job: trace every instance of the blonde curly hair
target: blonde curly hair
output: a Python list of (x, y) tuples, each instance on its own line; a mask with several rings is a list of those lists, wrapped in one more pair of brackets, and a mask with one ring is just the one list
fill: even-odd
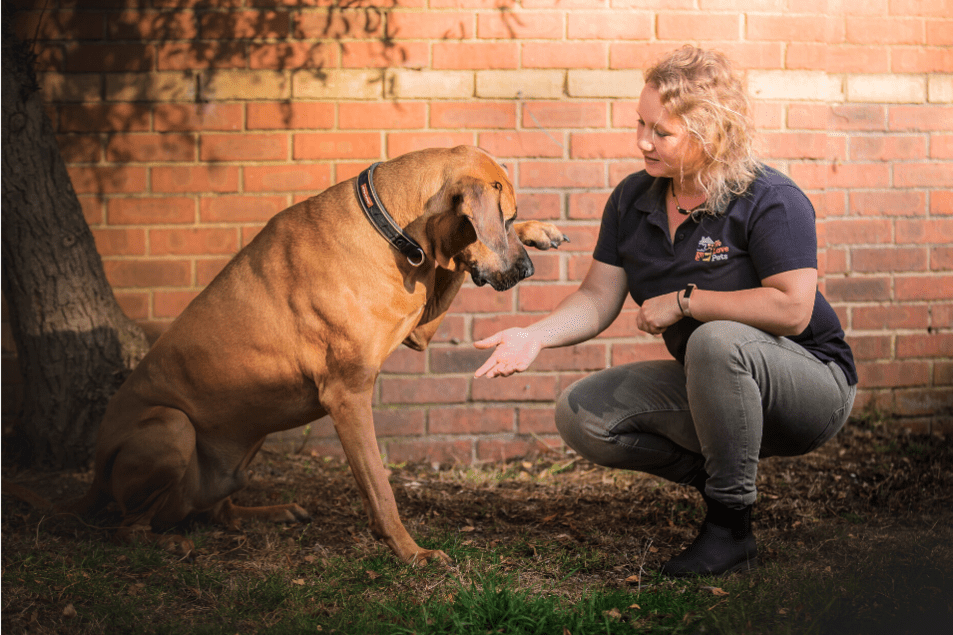
[(705, 158), (704, 167), (695, 175), (696, 185), (706, 193), (708, 199), (703, 212), (716, 215), (723, 213), (732, 199), (743, 195), (761, 170), (761, 164), (754, 154), (754, 127), (745, 83), (726, 56), (719, 52), (686, 45), (663, 58), (644, 72), (645, 82), (658, 89), (662, 104), (671, 115), (681, 119), (689, 133), (699, 145)]

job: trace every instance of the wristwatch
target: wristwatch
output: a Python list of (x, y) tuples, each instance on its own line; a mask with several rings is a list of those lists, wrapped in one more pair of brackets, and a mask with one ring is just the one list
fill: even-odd
[(690, 297), (692, 293), (697, 287), (697, 285), (693, 283), (689, 283), (685, 288), (683, 294), (684, 304), (683, 306), (680, 302), (679, 305), (684, 316), (692, 317), (690, 306)]

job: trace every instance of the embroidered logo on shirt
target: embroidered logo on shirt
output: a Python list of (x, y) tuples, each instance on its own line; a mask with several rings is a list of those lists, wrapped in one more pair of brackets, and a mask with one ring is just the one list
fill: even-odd
[(726, 260), (728, 256), (729, 247), (722, 244), (721, 240), (712, 240), (712, 238), (706, 236), (700, 240), (697, 249), (695, 259), (696, 262), (708, 262)]

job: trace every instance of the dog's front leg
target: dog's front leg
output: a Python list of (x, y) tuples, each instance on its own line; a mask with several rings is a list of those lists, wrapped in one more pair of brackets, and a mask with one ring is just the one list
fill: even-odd
[(395, 498), (379, 452), (374, 428), (370, 393), (342, 395), (335, 405), (328, 407), (348, 462), (355, 477), (370, 521), (370, 528), (376, 537), (386, 543), (401, 560), (412, 565), (422, 564), (434, 559), (449, 563), (451, 559), (442, 551), (424, 549), (418, 546), (406, 530), (399, 517)]

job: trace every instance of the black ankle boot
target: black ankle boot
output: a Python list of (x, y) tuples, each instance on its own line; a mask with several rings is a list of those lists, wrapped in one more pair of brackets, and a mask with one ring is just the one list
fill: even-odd
[(732, 509), (705, 496), (708, 511), (699, 533), (693, 543), (680, 554), (663, 565), (661, 571), (665, 575), (673, 577), (685, 577), (701, 575), (723, 575), (740, 570), (748, 570), (756, 568), (758, 564), (756, 540), (751, 530), (751, 506), (740, 509)]

